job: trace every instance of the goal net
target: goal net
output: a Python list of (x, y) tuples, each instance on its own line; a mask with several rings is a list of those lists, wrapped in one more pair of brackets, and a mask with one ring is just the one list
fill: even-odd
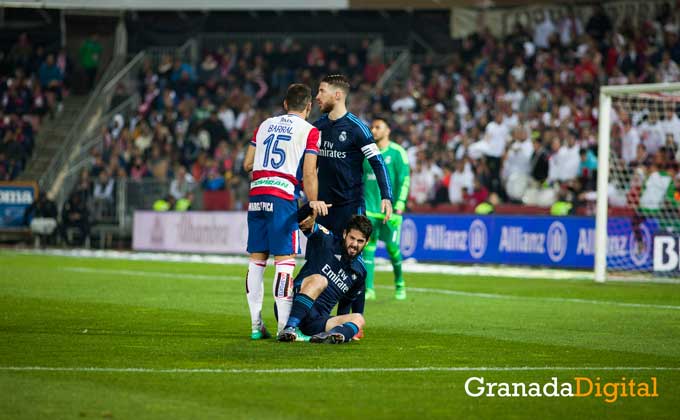
[(678, 276), (678, 239), (680, 235), (680, 83), (618, 86), (601, 87), (599, 110), (597, 202), (595, 264), (595, 279), (600, 282), (613, 275), (665, 275)]

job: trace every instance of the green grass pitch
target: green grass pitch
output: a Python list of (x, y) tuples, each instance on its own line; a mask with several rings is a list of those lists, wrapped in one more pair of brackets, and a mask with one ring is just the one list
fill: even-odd
[[(118, 418), (122, 419), (215, 418), (448, 418), (676, 418), (680, 401), (680, 286), (665, 284), (613, 283), (598, 285), (588, 281), (542, 280), (406, 274), (409, 295), (406, 302), (392, 300), (391, 273), (377, 273), (378, 301), (366, 303), (366, 336), (362, 341), (336, 346), (249, 340), (249, 318), (244, 289), (244, 266), (74, 258), (1, 252), (0, 261), (0, 419)], [(562, 383), (576, 376), (598, 378), (604, 383), (632, 379), (643, 381), (657, 377), (658, 398), (620, 398), (614, 403), (604, 403), (603, 398), (495, 397), (470, 397), (463, 386), (469, 377), (484, 377), (486, 382), (546, 382), (556, 376)], [(266, 273), (265, 322), (274, 329), (270, 269)], [(334, 368), (354, 368), (345, 372)]]

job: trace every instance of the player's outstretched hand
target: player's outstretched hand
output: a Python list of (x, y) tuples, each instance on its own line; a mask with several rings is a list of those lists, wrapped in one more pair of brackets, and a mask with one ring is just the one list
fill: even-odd
[(314, 210), (315, 217), (316, 215), (327, 216), (328, 212), (328, 208), (332, 207), (332, 204), (328, 204), (323, 201), (310, 201), (309, 203), (310, 207)]
[(383, 220), (383, 224), (385, 224), (390, 218), (392, 214), (392, 205), (391, 200), (387, 199), (382, 199), (381, 204), (381, 212), (386, 216)]

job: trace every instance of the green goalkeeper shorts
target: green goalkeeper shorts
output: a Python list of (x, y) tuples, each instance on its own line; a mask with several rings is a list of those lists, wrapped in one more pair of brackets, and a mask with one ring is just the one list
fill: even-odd
[(386, 244), (392, 243), (398, 246), (400, 242), (401, 228), (403, 219), (403, 215), (393, 214), (387, 223), (383, 223), (383, 219), (368, 217), (372, 224), (373, 230), (372, 236), (382, 241)]

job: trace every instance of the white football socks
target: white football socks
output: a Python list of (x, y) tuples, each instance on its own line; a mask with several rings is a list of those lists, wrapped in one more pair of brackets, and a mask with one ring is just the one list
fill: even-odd
[(251, 316), (252, 330), (258, 330), (262, 324), (262, 317), (261, 315), (263, 303), (264, 273), (266, 267), (267, 261), (260, 261), (250, 260), (246, 280), (246, 294)]
[(289, 317), (293, 302), (293, 272), (295, 268), (295, 260), (292, 258), (275, 262), (275, 275), (273, 285), (273, 294), (275, 299), (277, 312), (278, 326), (277, 334), (281, 332), (285, 327)]

